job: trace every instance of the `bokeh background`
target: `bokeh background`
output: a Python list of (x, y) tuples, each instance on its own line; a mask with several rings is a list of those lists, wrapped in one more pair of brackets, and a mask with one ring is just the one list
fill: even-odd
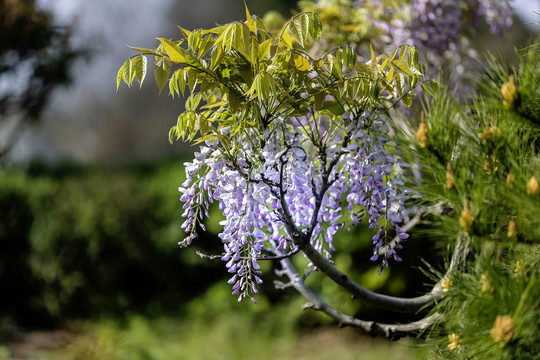
[[(412, 359), (420, 356), (411, 339), (396, 345), (364, 338), (353, 331), (337, 329), (332, 322), (316, 313), (301, 311), (302, 299), (292, 291), (274, 290), (272, 264), (266, 264), (266, 278), (259, 304), (237, 303), (225, 281), (227, 274), (221, 262), (202, 259), (195, 252), (219, 253), (219, 212), (215, 209), (206, 234), (191, 249), (179, 249), (176, 244), (181, 240), (181, 207), (177, 190), (184, 176), (182, 165), (195, 149), (190, 144), (168, 143), (168, 130), (182, 110), (183, 101), (158, 93), (150, 70), (143, 88), (116, 87), (116, 72), (124, 60), (134, 52), (125, 45), (156, 47), (155, 37), (176, 37), (178, 24), (185, 28), (210, 27), (246, 17), (242, 0), (138, 0), (124, 1), (102, 0), (1, 0), (0, 139), (0, 354), (0, 359), (229, 359), (312, 358), (375, 359), (379, 358)], [(369, 262), (370, 242), (360, 229), (339, 239), (350, 252), (337, 254), (337, 262), (371, 289), (401, 296), (413, 296), (422, 292), (425, 284), (419, 281), (424, 260), (434, 262), (441, 251), (428, 242), (409, 242), (403, 263), (377, 276), (377, 268)], [(535, 0), (514, 0), (515, 16), (513, 30), (502, 38), (478, 37), (479, 50), (509, 55), (528, 40), (532, 29), (524, 23), (538, 21), (539, 2)], [(349, 299), (324, 280), (314, 276), (311, 284), (348, 313), (390, 321), (409, 319), (377, 311)], [(251, 13), (261, 16), (273, 9), (288, 17), (297, 3), (292, 0), (247, 1)], [(51, 44), (55, 50), (32, 53), (27, 48), (42, 38), (45, 48)], [(40, 64), (43, 81), (34, 85), (32, 81), (32, 64)], [(42, 59), (47, 56), (66, 60), (53, 66)], [(27, 102), (21, 91), (27, 86), (35, 91)], [(26, 43), (22, 34), (33, 40)]]

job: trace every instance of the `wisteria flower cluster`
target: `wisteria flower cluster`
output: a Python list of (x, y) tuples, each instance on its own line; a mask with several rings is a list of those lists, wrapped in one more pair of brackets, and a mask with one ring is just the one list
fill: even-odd
[[(275, 120), (263, 131), (252, 129), (236, 144), (227, 149), (216, 140), (208, 140), (195, 155), (193, 162), (186, 164), (187, 179), (180, 188), (185, 211), (183, 215), (186, 219), (182, 226), (188, 236), (180, 245), (188, 245), (197, 235), (197, 225), (204, 229), (202, 219), (208, 215), (209, 204), (216, 200), (225, 218), (221, 223), (223, 230), (219, 235), (224, 245), (223, 260), (232, 276), (229, 282), (240, 301), (257, 293), (257, 285), (262, 282), (259, 261), (271, 255), (282, 254), (288, 250), (290, 255), (302, 247), (302, 242), (307, 241), (319, 252), (330, 258), (334, 247), (334, 238), (339, 229), (356, 225), (366, 218), (371, 229), (379, 229), (373, 238), (374, 250), (373, 261), (381, 259), (381, 269), (388, 264), (388, 259), (401, 260), (395, 252), (408, 237), (400, 227), (406, 194), (398, 187), (403, 184), (395, 173), (396, 159), (384, 148), (387, 141), (383, 134), (387, 131), (381, 115), (373, 116), (365, 112), (358, 116), (349, 115), (339, 126), (329, 123), (328, 119), (308, 117)], [(397, 233), (399, 241), (389, 242), (390, 231)]]
[[(390, 48), (405, 44), (410, 44), (416, 47), (425, 58), (425, 60), (436, 73), (441, 66), (446, 63), (459, 74), (465, 70), (464, 64), (468, 59), (478, 57), (471, 45), (469, 37), (477, 31), (482, 20), (486, 23), (491, 33), (499, 35), (512, 26), (512, 10), (508, 0), (414, 0), (404, 3), (398, 7), (389, 6), (395, 2), (384, 0), (380, 0), (369, 4), (383, 10), (383, 18), (373, 19), (376, 26), (384, 34)], [(366, 7), (367, 1), (356, 1), (354, 5), (358, 8)]]

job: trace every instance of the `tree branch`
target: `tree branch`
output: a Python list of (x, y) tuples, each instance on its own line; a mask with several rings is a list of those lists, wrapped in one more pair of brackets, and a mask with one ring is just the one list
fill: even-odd
[(335, 282), (353, 295), (353, 297), (361, 299), (380, 308), (392, 311), (410, 313), (417, 312), (437, 298), (442, 295), (442, 289), (436, 286), (430, 293), (414, 298), (403, 298), (384, 295), (373, 292), (361, 286), (352, 280), (345, 274), (334, 267), (317, 251), (313, 247), (309, 242), (304, 240), (305, 243), (303, 251), (306, 255), (317, 268)]
[(296, 246), (294, 249), (287, 253), (281, 255), (271, 256), (266, 256), (258, 258), (256, 259), (259, 260), (282, 260), (286, 258), (289, 258), (295, 255), (301, 251), (302, 249), (302, 247), (300, 246)]
[(342, 326), (349, 326), (357, 328), (369, 335), (374, 335), (383, 336), (391, 340), (396, 340), (402, 337), (409, 335), (413, 332), (419, 332), (423, 331), (440, 319), (442, 315), (437, 313), (420, 320), (405, 324), (386, 324), (373, 321), (364, 321), (339, 312), (325, 302), (306, 286), (303, 280), (297, 272), (289, 258), (280, 261), (283, 268), (282, 274), (286, 274), (290, 281), (287, 285), (291, 285), (299, 292), (310, 301), (304, 308), (311, 308), (324, 313), (335, 319)]

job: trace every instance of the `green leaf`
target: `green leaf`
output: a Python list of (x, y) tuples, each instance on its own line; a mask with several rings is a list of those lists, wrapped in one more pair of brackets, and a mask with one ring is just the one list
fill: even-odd
[(270, 97), (271, 80), (267, 73), (266, 72), (262, 72), (258, 74), (257, 75), (256, 89), (257, 97), (258, 97), (260, 102)]
[(258, 56), (259, 60), (263, 60), (267, 55), (270, 48), (272, 44), (272, 39), (267, 39), (259, 45), (258, 50)]
[(227, 97), (232, 114), (238, 111), (241, 105), (241, 100), (231, 89), (227, 89)]
[(186, 83), (186, 79), (187, 75), (184, 69), (179, 69), (183, 71), (177, 71), (177, 77), (178, 87), (182, 94), (183, 95), (184, 95)]
[(290, 33), (297, 43), (299, 43), (302, 48), (304, 48), (304, 38), (302, 28), (302, 24), (300, 20), (299, 19), (295, 19), (290, 23), (289, 28)]
[(201, 102), (202, 98), (202, 94), (199, 93), (195, 94), (190, 94), (186, 101), (186, 111), (195, 111), (198, 109), (197, 108)]
[(173, 140), (178, 140), (179, 136), (179, 134), (177, 126), (175, 126), (171, 128), (169, 132), (169, 141), (171, 144), (175, 141)]
[(125, 63), (125, 61), (122, 66), (120, 68), (117, 74), (117, 92), (119, 87), (119, 86), (122, 80), (123, 74)]
[(181, 138), (179, 137), (185, 138), (187, 127), (187, 123), (188, 121), (187, 116), (187, 112), (184, 112), (178, 116), (176, 128), (177, 128), (177, 134), (178, 132), (177, 138)]
[(251, 67), (246, 65), (242, 65), (237, 67), (237, 70), (240, 74), (247, 86), (251, 86), (253, 79), (253, 73)]
[(253, 69), (258, 72), (259, 62), (259, 43), (256, 37), (257, 36), (251, 35), (250, 57), (250, 60), (252, 64)]
[(314, 14), (315, 13), (304, 13), (300, 18), (302, 37), (307, 41), (309, 41), (310, 37), (310, 33), (309, 28), (313, 26), (313, 22), (311, 20)]
[(230, 82), (230, 76), (231, 76), (229, 68), (224, 64), (221, 64), (217, 70), (216, 68), (216, 74), (219, 80), (226, 84)]
[(211, 62), (210, 69), (213, 70), (220, 64), (223, 58), (223, 47), (220, 45), (216, 45), (212, 51), (211, 56)]
[(183, 96), (185, 91), (186, 79), (185, 80), (186, 75), (184, 69), (179, 69), (174, 72), (169, 81), (169, 87), (170, 93), (173, 97), (175, 93), (179, 95), (180, 97), (180, 92)]
[(295, 53), (294, 60), (294, 64), (295, 66), (298, 70), (303, 72), (311, 70), (310, 69), (310, 64), (308, 60), (304, 57), (300, 55), (296, 54)]
[(388, 82), (392, 82), (394, 77), (394, 67), (390, 67), (390, 69), (386, 75), (386, 81)]
[(156, 57), (154, 64), (154, 71), (156, 83), (161, 93), (167, 82), (172, 66), (170, 58), (163, 56), (159, 57)]
[(155, 49), (149, 49), (145, 48), (133, 47), (128, 45), (128, 47), (134, 50), (141, 52), (142, 54), (158, 56), (162, 56), (163, 54), (163, 53)]
[(197, 59), (199, 59), (199, 60), (210, 50), (213, 45), (213, 39), (211, 35), (206, 35), (202, 40), (198, 50), (198, 55)]
[(220, 36), (216, 42), (217, 42), (222, 38), (224, 49), (227, 53), (229, 53), (235, 48), (236, 42), (236, 24), (232, 22), (227, 28), (225, 32)]
[(328, 72), (334, 74), (336, 77), (341, 78), (342, 76), (340, 67), (339, 67), (337, 59), (333, 55), (329, 54), (327, 54), (322, 60), (322, 61)]
[(202, 35), (202, 30), (200, 29), (195, 29), (188, 37), (188, 50), (190, 50), (194, 53), (198, 51), (200, 43), (201, 43)]
[(283, 33), (281, 37), (281, 39), (284, 43), (287, 48), (292, 49), (293, 47), (293, 40), (295, 40), (294, 37), (289, 34), (285, 33)]
[(201, 109), (209, 109), (222, 106), (223, 105), (227, 103), (223, 100), (221, 100), (216, 102), (202, 106)]
[(133, 63), (133, 59), (128, 59), (124, 64), (122, 78), (127, 85), (131, 86), (133, 81), (135, 77), (135, 73)]
[(178, 27), (181, 31), (184, 37), (187, 38), (188, 38), (191, 33), (192, 32), (179, 26)]
[(139, 55), (134, 59), (134, 63), (135, 73), (139, 83), (139, 84), (142, 89), (142, 86), (144, 79), (146, 75), (147, 67), (147, 60), (145, 56), (143, 55)]
[(250, 58), (251, 48), (251, 32), (249, 28), (246, 24), (242, 23), (238, 23), (238, 31), (237, 31), (240, 36), (237, 42), (237, 50), (239, 51), (248, 59)]
[(422, 74), (416, 69), (409, 67), (406, 63), (401, 60), (395, 60), (391, 63), (395, 66), (401, 71), (406, 74), (412, 76), (421, 76)]
[(310, 25), (308, 28), (309, 33), (312, 40), (315, 41), (319, 40), (322, 35), (323, 26), (323, 22), (322, 21), (318, 14), (312, 12), (310, 16)]
[(250, 30), (254, 33), (256, 33), (257, 32), (256, 23), (253, 19), (248, 9), (247, 5), (244, 0), (247, 24)]
[(220, 35), (226, 30), (229, 25), (222, 25), (210, 29), (204, 30), (203, 29), (203, 34), (213, 34)]
[(164, 38), (157, 38), (161, 43), (168, 56), (172, 62), (181, 63), (186, 63), (187, 61), (185, 55), (185, 51), (175, 44), (169, 40)]
[(336, 57), (340, 64), (346, 68), (349, 69), (355, 68), (354, 67), (357, 61), (357, 57), (353, 50), (349, 47), (340, 47), (336, 52)]
[(342, 115), (345, 111), (343, 107), (337, 102), (332, 100), (333, 101), (324, 101), (323, 106), (322, 104), (321, 110), (326, 110), (330, 112), (332, 114), (338, 116)]
[(199, 78), (201, 84), (200, 89), (201, 92), (204, 93), (208, 91), (213, 91), (217, 82), (215, 78), (216, 77), (205, 75), (207, 74), (201, 74), (200, 73)]
[(193, 92), (197, 84), (198, 74), (199, 76), (199, 71), (194, 68), (190, 67), (185, 69), (187, 80), (188, 86), (190, 90), (190, 92)]
[(408, 108), (411, 106), (413, 97), (409, 94), (405, 94), (401, 99), (404, 105)]

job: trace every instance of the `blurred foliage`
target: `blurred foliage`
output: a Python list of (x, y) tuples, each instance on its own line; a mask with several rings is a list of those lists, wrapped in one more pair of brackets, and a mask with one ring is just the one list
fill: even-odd
[[(0, 0), (0, 83), (13, 85), (4, 87), (0, 92), (0, 126), (4, 125), (14, 115), (21, 118), (20, 123), (27, 124), (36, 122), (48, 101), (53, 89), (70, 81), (70, 68), (74, 61), (87, 53), (86, 48), (73, 46), (71, 39), (73, 30), (71, 26), (61, 26), (56, 24), (52, 13), (43, 10), (38, 7), (35, 0)], [(5, 148), (0, 148), (0, 157), (9, 151), (10, 146), (14, 143), (14, 139), (9, 139), (8, 144)]]
[[(52, 167), (37, 163), (30, 164), (26, 171), (4, 170), (0, 172), (0, 284), (2, 292), (10, 295), (0, 297), (0, 320), (31, 327), (55, 324), (65, 319), (104, 316), (122, 316), (126, 312), (157, 313), (183, 311), (185, 302), (196, 297), (214, 282), (227, 274), (223, 263), (218, 260), (201, 259), (195, 253), (196, 249), (208, 254), (221, 253), (220, 243), (213, 238), (220, 230), (220, 213), (216, 206), (211, 208), (211, 220), (205, 221), (209, 232), (203, 232), (190, 249), (180, 249), (176, 244), (184, 235), (179, 231), (181, 210), (179, 206), (177, 188), (185, 176), (183, 168), (176, 161), (149, 165), (139, 165), (111, 171), (103, 168), (65, 164)], [(399, 264), (389, 270), (391, 276), (383, 278), (377, 276), (377, 267), (365, 260), (371, 252), (371, 234), (362, 227), (353, 232), (344, 232), (340, 237), (348, 251), (335, 254), (342, 269), (361, 279), (368, 288), (398, 295), (415, 295), (422, 291), (423, 283), (410, 285), (420, 272), (410, 266), (420, 266), (422, 258), (431, 259), (431, 247), (424, 241), (412, 242), (408, 245), (414, 249), (404, 255), (407, 265)], [(377, 311), (345, 296), (319, 274), (310, 275), (310, 284), (332, 300), (340, 301), (352, 311), (393, 320), (395, 315)], [(267, 274), (260, 302), (274, 304), (294, 300), (299, 310), (298, 295), (293, 291), (275, 290), (273, 280), (279, 278), (272, 274), (273, 262), (266, 262), (261, 265)], [(298, 321), (303, 327), (330, 324), (329, 319), (307, 311)], [(300, 269), (307, 269), (307, 260), (301, 257), (295, 260)], [(230, 303), (229, 312), (241, 312), (243, 307)], [(213, 311), (223, 311), (216, 299)], [(188, 312), (197, 312), (193, 304)], [(224, 290), (229, 286), (223, 281)]]
[(176, 189), (183, 176), (182, 167), (169, 164), (152, 170), (141, 167), (112, 172), (97, 169), (73, 168), (65, 172), (59, 168), (46, 174), (36, 167), (30, 168), (27, 174), (10, 171), (0, 171), (0, 203), (2, 218), (0, 225), (0, 283), (4, 296), (0, 297), (0, 318), (9, 319), (23, 325), (34, 326), (54, 322), (67, 317), (82, 317), (109, 314), (118, 315), (126, 311), (162, 311), (176, 309), (181, 302), (194, 297), (211, 282), (223, 274), (214, 270), (216, 263), (198, 261), (194, 251), (181, 251), (175, 244), (180, 239)]
[[(443, 212), (433, 218), (428, 230), (438, 236), (441, 244), (447, 246), (462, 238), (469, 247), (467, 262), (453, 271), (447, 278), (447, 294), (432, 310), (444, 315), (439, 325), (431, 335), (430, 343), (435, 345), (434, 355), (447, 359), (534, 359), (539, 355), (538, 321), (540, 313), (540, 217), (540, 189), (537, 182), (540, 177), (540, 109), (539, 105), (540, 77), (540, 37), (535, 42), (519, 53), (517, 66), (512, 68), (493, 57), (487, 61), (484, 74), (479, 80), (476, 94), (468, 103), (460, 104), (447, 89), (441, 88), (427, 104), (416, 137), (415, 161), (422, 165), (422, 177), (418, 177), (410, 184), (421, 194), (418, 200), (426, 205), (439, 204)], [(433, 272), (434, 280), (442, 278), (442, 273)]]
[(160, 317), (152, 319), (133, 314), (121, 322), (110, 320), (100, 321), (94, 324), (84, 323), (74, 323), (70, 326), (78, 336), (66, 346), (37, 358), (39, 360), (77, 360), (156, 359), (166, 360), (171, 359), (288, 359), (349, 359), (368, 358), (373, 360), (389, 358), (403, 360), (417, 358), (417, 350), (412, 347), (413, 342), (405, 340), (397, 344), (391, 344), (369, 338), (359, 338), (357, 333), (351, 329), (306, 329), (299, 333), (296, 326), (298, 318), (304, 315), (298, 311), (299, 302), (295, 301), (271, 307), (268, 303), (261, 302), (258, 306), (250, 303), (239, 306), (235, 298), (230, 296), (228, 287), (221, 284), (215, 284), (205, 294), (187, 305), (188, 312), (182, 317)]

